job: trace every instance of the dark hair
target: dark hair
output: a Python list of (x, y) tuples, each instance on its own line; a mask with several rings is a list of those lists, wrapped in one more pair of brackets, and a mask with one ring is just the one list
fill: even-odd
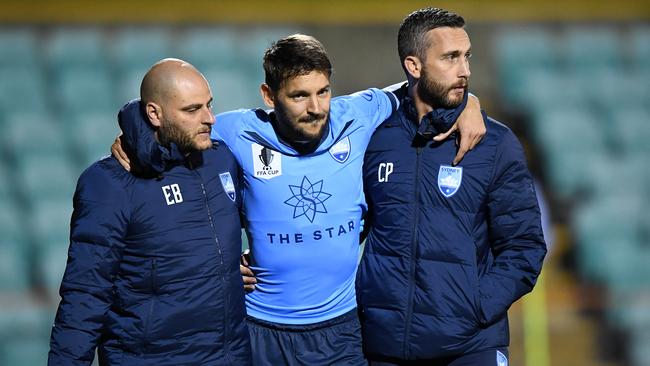
[(320, 42), (313, 37), (301, 34), (294, 34), (281, 39), (273, 43), (265, 52), (263, 60), (263, 65), (265, 73), (265, 83), (273, 90), (278, 90), (288, 79), (315, 71), (323, 72), (328, 78), (331, 76), (332, 68), (331, 63), (323, 46)]
[(402, 65), (404, 60), (408, 56), (415, 56), (423, 60), (425, 59), (426, 51), (429, 45), (425, 37), (426, 33), (431, 30), (436, 28), (443, 27), (462, 28), (465, 24), (465, 20), (458, 14), (439, 8), (435, 8), (427, 7), (413, 12), (404, 19), (400, 26), (398, 34), (398, 52)]

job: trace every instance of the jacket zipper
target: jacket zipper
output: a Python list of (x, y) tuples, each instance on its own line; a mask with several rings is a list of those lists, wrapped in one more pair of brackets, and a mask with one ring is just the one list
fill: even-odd
[(415, 287), (416, 248), (418, 243), (419, 205), (419, 191), (420, 183), (419, 179), (420, 173), (421, 147), (417, 147), (416, 150), (415, 190), (414, 194), (415, 198), (414, 207), (414, 217), (412, 235), (410, 269), (408, 283), (410, 283), (407, 306), (407, 311), (405, 319), (405, 333), (403, 347), (404, 358), (409, 360), (409, 342), (410, 336), (413, 301)]
[(153, 315), (154, 305), (157, 295), (156, 284), (157, 263), (154, 257), (151, 262), (151, 284), (152, 298), (150, 302), (148, 314), (143, 332), (143, 346), (149, 345), (149, 333)]
[[(222, 281), (224, 285), (224, 295), (227, 294), (226, 287), (227, 289), (227, 282), (224, 269), (224, 263), (223, 256), (218, 238), (214, 224), (214, 222), (209, 204), (208, 197), (202, 178), (198, 172), (196, 172), (201, 182), (200, 184), (204, 198), (208, 216), (210, 224), (213, 234), (216, 246), (217, 246), (222, 274)], [(223, 322), (224, 326), (224, 354), (228, 356), (227, 341), (229, 339), (228, 328), (228, 300), (228, 296), (223, 296), (224, 304)]]

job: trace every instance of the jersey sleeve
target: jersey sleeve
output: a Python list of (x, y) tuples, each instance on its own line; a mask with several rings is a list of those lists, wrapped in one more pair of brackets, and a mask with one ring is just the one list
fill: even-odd
[(382, 90), (374, 88), (372, 88), (349, 95), (349, 101), (362, 116), (364, 121), (369, 124), (370, 134), (400, 106), (397, 98), (390, 90)]
[(245, 114), (247, 110), (242, 109), (221, 113), (215, 116), (215, 123), (211, 132), (211, 138), (214, 140), (219, 140), (224, 142), (229, 148), (239, 163), (241, 164), (241, 158), (237, 150), (237, 139), (243, 128), (245, 121)]

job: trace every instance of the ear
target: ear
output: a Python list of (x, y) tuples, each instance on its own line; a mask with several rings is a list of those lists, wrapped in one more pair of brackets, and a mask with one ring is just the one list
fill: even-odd
[(264, 102), (267, 107), (271, 108), (275, 108), (274, 103), (275, 105), (274, 98), (274, 97), (272, 89), (265, 83), (263, 83), (260, 88), (260, 92), (262, 96)]
[(163, 119), (162, 111), (161, 107), (157, 104), (152, 102), (150, 102), (145, 105), (145, 113), (151, 123), (154, 127), (160, 127), (162, 123), (162, 117)]
[(406, 71), (412, 78), (419, 79), (421, 76), (422, 64), (418, 57), (414, 56), (408, 56), (403, 60), (404, 67)]

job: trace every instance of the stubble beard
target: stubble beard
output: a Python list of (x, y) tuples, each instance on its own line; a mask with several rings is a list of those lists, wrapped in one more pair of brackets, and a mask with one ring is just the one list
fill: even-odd
[[(427, 104), (434, 108), (442, 107), (448, 109), (454, 108), (462, 103), (463, 98), (454, 99), (450, 98), (450, 91), (459, 85), (459, 83), (449, 86), (437, 82), (430, 77), (429, 76), (425, 69), (423, 69), (422, 76), (419, 80), (417, 91), (419, 97)], [(464, 85), (466, 90), (469, 84), (465, 82)]]

